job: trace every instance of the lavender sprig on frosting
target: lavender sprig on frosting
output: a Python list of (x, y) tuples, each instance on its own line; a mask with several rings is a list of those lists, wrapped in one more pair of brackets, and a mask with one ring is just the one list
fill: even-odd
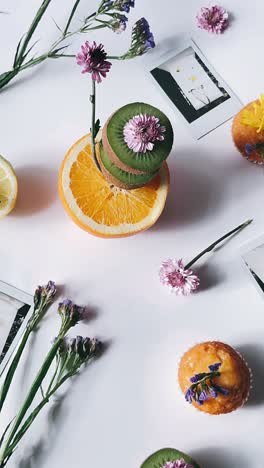
[(192, 384), (188, 389), (185, 394), (185, 398), (187, 402), (191, 404), (193, 400), (200, 405), (202, 405), (210, 398), (217, 398), (219, 394), (227, 396), (230, 391), (216, 384), (213, 380), (215, 377), (219, 377), (222, 374), (219, 370), (222, 364), (223, 363), (216, 363), (208, 366), (209, 372), (196, 374), (189, 379)]

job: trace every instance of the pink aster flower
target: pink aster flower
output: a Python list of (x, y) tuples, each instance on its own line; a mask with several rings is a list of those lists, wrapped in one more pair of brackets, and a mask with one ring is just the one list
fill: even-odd
[(222, 7), (217, 5), (213, 5), (215, 6), (201, 8), (201, 9), (197, 15), (197, 19), (198, 27), (212, 33), (219, 34), (223, 33), (226, 28), (228, 27), (229, 23), (229, 16), (227, 11)]
[(193, 465), (186, 463), (184, 459), (178, 459), (178, 460), (171, 462), (166, 462), (164, 466), (161, 468), (194, 468)]
[(160, 268), (159, 273), (160, 280), (162, 284), (167, 286), (177, 295), (189, 295), (192, 291), (197, 289), (200, 283), (198, 276), (194, 275), (191, 269), (185, 269), (182, 259), (179, 260), (175, 259), (169, 259), (163, 262)]
[(159, 118), (145, 114), (139, 114), (130, 119), (125, 125), (123, 131), (124, 139), (130, 149), (131, 149), (135, 152), (139, 152), (144, 153), (153, 149), (155, 141), (164, 141), (164, 133), (167, 129), (165, 127), (160, 125)]
[(106, 61), (107, 55), (102, 44), (97, 45), (95, 41), (91, 42), (87, 41), (81, 46), (81, 52), (76, 55), (77, 64), (84, 67), (81, 73), (91, 73), (92, 79), (98, 83), (102, 82), (102, 77), (106, 77), (106, 75), (109, 71), (112, 65), (107, 59)]

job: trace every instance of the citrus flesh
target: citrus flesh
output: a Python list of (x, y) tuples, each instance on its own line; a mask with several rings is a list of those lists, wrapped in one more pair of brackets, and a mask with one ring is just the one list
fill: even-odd
[(169, 173), (167, 164), (163, 163), (162, 167), (155, 178), (143, 187), (130, 190), (121, 189), (106, 181), (103, 175), (97, 167), (92, 156), (90, 142), (90, 133), (75, 143), (70, 149), (66, 155), (60, 169), (59, 180), (59, 194), (64, 207), (72, 219), (83, 229), (95, 235), (108, 238), (129, 236), (147, 229), (156, 222), (163, 210), (167, 198), (169, 183)]
[(0, 218), (4, 217), (11, 212), (15, 205), (17, 197), (17, 180), (16, 175), (13, 168), (9, 162), (4, 158), (0, 155)]

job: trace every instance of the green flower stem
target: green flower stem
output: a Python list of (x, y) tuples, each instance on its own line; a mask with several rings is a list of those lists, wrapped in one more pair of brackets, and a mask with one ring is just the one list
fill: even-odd
[(220, 243), (232, 235), (239, 231), (243, 229), (247, 226), (252, 223), (253, 219), (250, 219), (245, 222), (232, 230), (217, 240), (191, 260), (188, 264), (186, 264), (184, 268), (187, 270), (188, 269), (202, 257), (202, 256), (211, 251)]
[(28, 45), (40, 21), (48, 7), (51, 1), (52, 0), (43, 0), (42, 4), (37, 12), (31, 25), (20, 47), (18, 46), (17, 54), (15, 58), (14, 67), (21, 65), (21, 63), (23, 63), (25, 53)]
[(40, 369), (30, 389), (18, 414), (15, 419), (13, 424), (9, 435), (6, 441), (0, 454), (0, 467), (5, 465), (6, 458), (10, 456), (9, 448), (15, 436), (18, 429), (22, 422), (24, 417), (41, 385), (56, 355), (59, 348), (68, 329), (62, 328), (59, 335), (46, 357), (43, 364)]
[(75, 4), (74, 5), (68, 20), (65, 28), (63, 33), (64, 37), (67, 33), (69, 28), (74, 15), (78, 6), (80, 2), (80, 0), (76, 0)]
[(92, 110), (91, 129), (91, 145), (92, 155), (95, 163), (98, 169), (101, 171), (96, 155), (95, 140), (95, 118), (96, 98), (96, 89), (95, 80), (92, 79), (92, 91), (90, 97), (90, 101), (92, 105)]
[(15, 448), (18, 444), (29, 428), (39, 413), (42, 409), (49, 401), (49, 400), (54, 393), (61, 387), (68, 378), (72, 377), (72, 373), (69, 373), (63, 377), (53, 388), (51, 388), (49, 392), (37, 406), (28, 417), (20, 429), (16, 434), (13, 441), (6, 450), (6, 454), (5, 456), (6, 458), (11, 456)]
[(9, 389), (15, 373), (17, 366), (19, 362), (24, 349), (30, 335), (31, 331), (28, 327), (24, 333), (19, 346), (15, 355), (10, 365), (3, 384), (0, 391), (0, 413), (2, 409)]

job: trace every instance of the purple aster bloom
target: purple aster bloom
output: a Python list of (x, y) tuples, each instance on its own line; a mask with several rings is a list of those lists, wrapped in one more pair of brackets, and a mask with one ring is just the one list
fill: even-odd
[(202, 379), (208, 374), (204, 373), (198, 373), (200, 374), (196, 374), (190, 378), (190, 380), (192, 383), (196, 383)]
[(216, 372), (218, 371), (222, 364), (223, 363), (216, 363), (212, 365), (209, 365), (208, 367), (211, 372)]
[(150, 116), (146, 114), (139, 114), (130, 119), (125, 125), (123, 131), (124, 139), (130, 149), (137, 153), (146, 153), (146, 151), (152, 151), (154, 146), (155, 141), (163, 141), (166, 128), (160, 125), (160, 122), (158, 118), (154, 116)]
[(179, 260), (175, 259), (169, 259), (163, 262), (160, 268), (159, 274), (160, 280), (162, 284), (169, 287), (171, 291), (178, 295), (188, 295), (199, 287), (200, 282), (198, 276), (194, 275), (191, 269), (185, 269), (182, 259)]
[(186, 392), (185, 395), (185, 399), (188, 403), (192, 403), (192, 399), (195, 399), (195, 394), (193, 390), (191, 389), (193, 388), (189, 388)]
[(245, 144), (245, 145), (244, 149), (247, 155), (251, 155), (252, 153), (252, 152), (256, 150), (256, 146), (252, 144), (249, 143)]
[(188, 464), (185, 460), (181, 458), (175, 461), (170, 461), (165, 463), (162, 467), (163, 468), (194, 468), (193, 465)]
[(92, 80), (96, 81), (98, 83), (102, 82), (102, 77), (106, 77), (106, 75), (109, 71), (112, 65), (109, 61), (106, 60), (107, 56), (102, 44), (97, 45), (95, 41), (91, 42), (87, 41), (81, 46), (81, 52), (76, 55), (77, 64), (83, 66), (82, 73), (91, 73)]
[(223, 33), (226, 28), (228, 27), (229, 23), (229, 16), (227, 11), (223, 7), (216, 5), (207, 8), (203, 7), (196, 16), (198, 27), (212, 33), (218, 34)]

